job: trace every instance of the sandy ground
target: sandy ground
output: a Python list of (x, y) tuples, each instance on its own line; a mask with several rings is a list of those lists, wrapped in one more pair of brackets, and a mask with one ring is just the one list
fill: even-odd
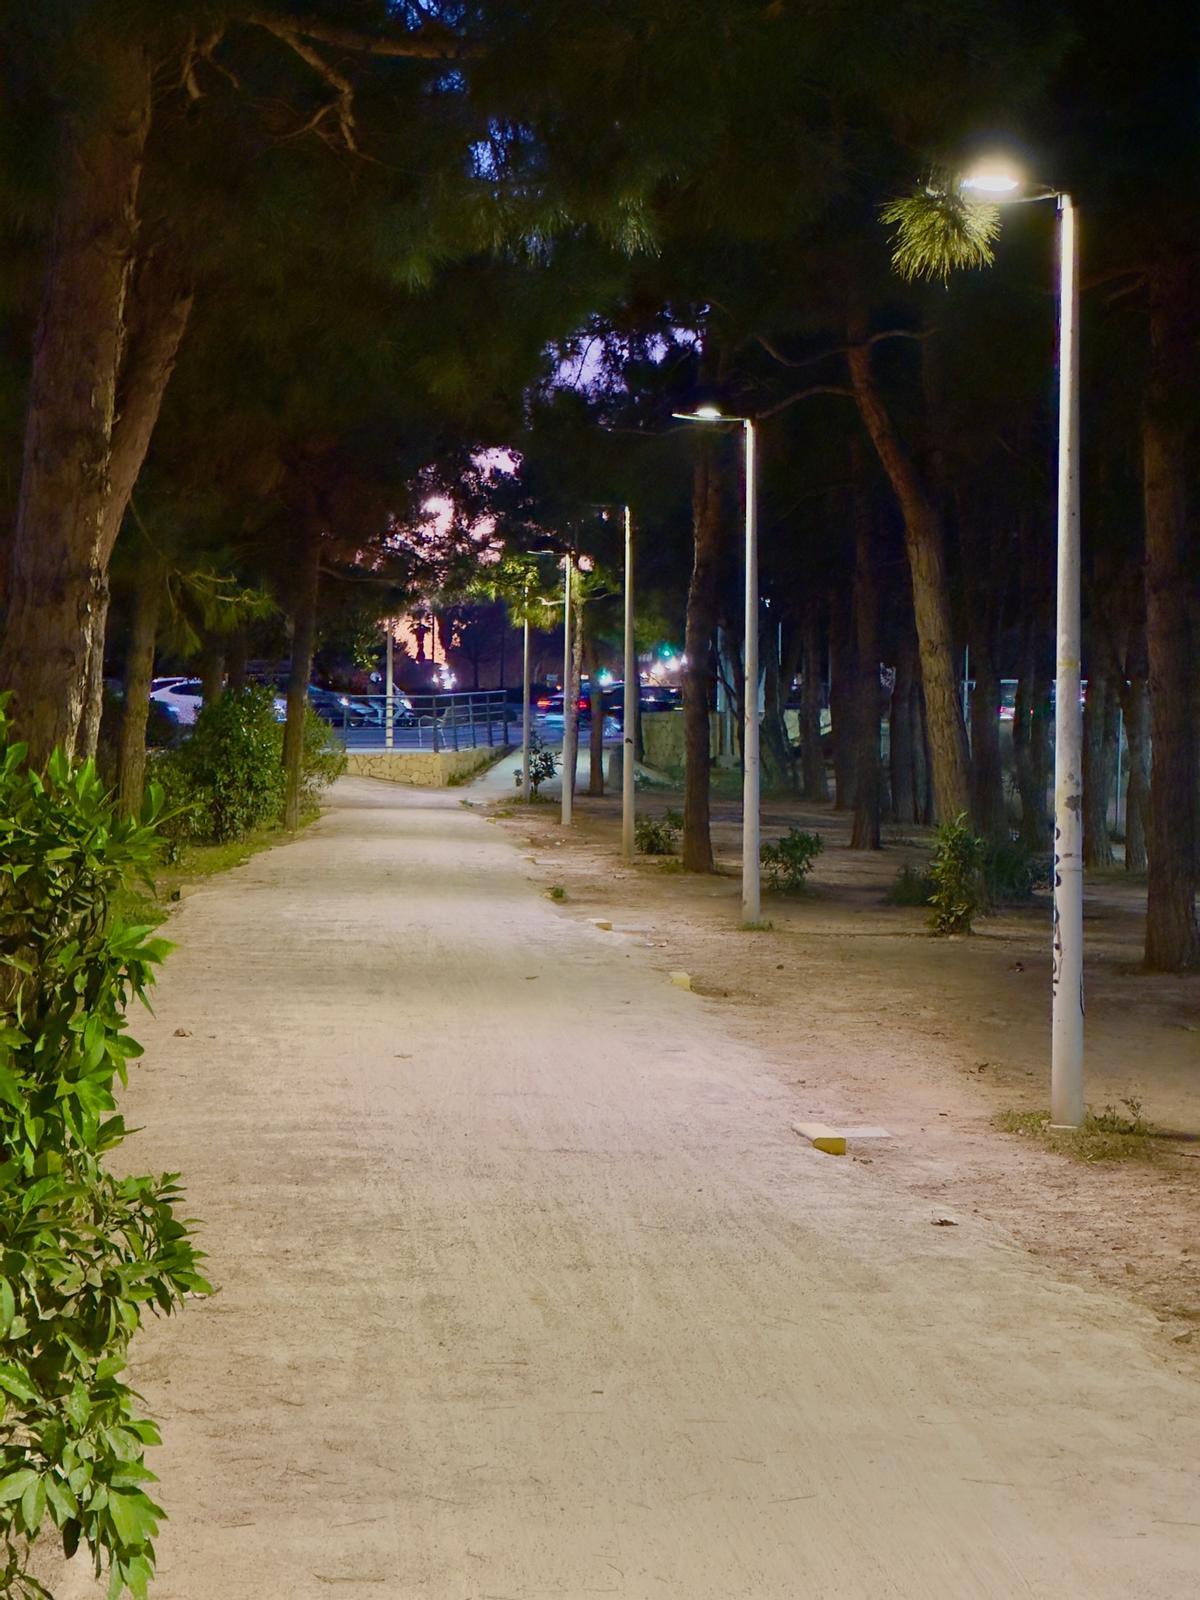
[[(333, 812), (294, 844), (259, 857), (186, 899), (170, 925), (180, 947), (167, 966), (127, 1107), (138, 1165), (182, 1168), (220, 1294), (143, 1336), (135, 1377), (166, 1431), (154, 1463), (171, 1520), (161, 1540), (157, 1600), (305, 1600), (318, 1596), (504, 1600), (601, 1595), (689, 1600), (1184, 1600), (1200, 1571), (1200, 1419), (1195, 1382), (1149, 1310), (1033, 1257), (1000, 1222), (939, 1192), (939, 1145), (894, 1129), (928, 1166), (928, 1194), (883, 1156), (840, 1160), (813, 1153), (790, 1130), (796, 1116), (860, 1101), (867, 1121), (891, 1119), (907, 1093), (887, 1086), (883, 1114), (865, 1084), (917, 1050), (917, 1032), (862, 1012), (816, 939), (777, 956), (813, 1043), (780, 1047), (745, 995), (685, 992), (667, 974), (683, 963), (658, 896), (683, 885), (652, 882), (652, 904), (601, 932), (579, 893), (559, 908), (540, 894), (567, 851), (596, 900), (620, 909), (639, 876), (622, 877), (599, 842), (557, 847), (552, 874), (516, 841), (450, 792), (422, 793), (344, 779)], [(747, 938), (726, 928), (712, 939), (711, 989), (735, 989)], [(718, 881), (673, 902), (681, 925)], [(64, 1600), (92, 1592), (78, 1573), (57, 1588)]]

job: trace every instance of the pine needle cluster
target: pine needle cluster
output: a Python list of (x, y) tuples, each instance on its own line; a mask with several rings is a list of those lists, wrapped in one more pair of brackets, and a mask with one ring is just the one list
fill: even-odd
[(909, 195), (894, 199), (880, 210), (883, 224), (894, 229), (892, 259), (895, 270), (907, 281), (923, 279), (946, 282), (953, 271), (991, 266), (994, 260), (993, 244), (1001, 229), (998, 207), (969, 198), (952, 186), (923, 185)]

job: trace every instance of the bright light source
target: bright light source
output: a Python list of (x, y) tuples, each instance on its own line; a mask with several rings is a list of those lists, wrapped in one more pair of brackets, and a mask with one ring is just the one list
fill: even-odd
[(598, 682), (602, 687), (606, 687), (612, 684), (613, 680), (613, 674), (607, 669), (601, 669), (597, 675)]
[(963, 176), (960, 182), (960, 187), (965, 190), (972, 190), (983, 194), (994, 195), (1010, 194), (1022, 186), (1022, 178), (1011, 169), (998, 165), (989, 165), (975, 170)]
[(722, 414), (719, 408), (713, 404), (705, 404), (700, 406), (696, 410), (695, 415), (699, 418), (706, 420), (719, 420)]

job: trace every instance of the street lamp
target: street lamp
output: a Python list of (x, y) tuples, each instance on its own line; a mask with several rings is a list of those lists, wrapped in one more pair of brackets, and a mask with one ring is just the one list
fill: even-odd
[[(622, 858), (628, 863), (633, 862), (635, 851), (635, 768), (636, 724), (639, 694), (634, 633), (633, 525), (631, 506), (627, 502), (622, 506), (624, 539), (623, 586), (624, 635), (623, 644), (622, 811)], [(597, 507), (605, 519), (612, 507), (601, 505)]]
[(1060, 233), (1059, 404), (1058, 434), (1055, 797), (1054, 813), (1055, 845), (1052, 1000), (1051, 1123), (1056, 1126), (1079, 1127), (1084, 1118), (1082, 774), (1083, 760), (1083, 721), (1080, 699), (1081, 673), (1080, 530), (1078, 465), (1079, 303), (1075, 210), (1069, 193), (1026, 184), (1018, 172), (1000, 161), (989, 161), (960, 178), (960, 189), (997, 204), (1056, 199)]
[[(530, 766), (531, 744), (531, 627), (529, 609), (529, 579), (526, 575), (523, 593), (523, 689), (521, 786), (522, 802), (529, 804), (531, 797), (531, 779)], [(550, 546), (530, 550), (528, 554), (534, 557), (559, 553)]]
[(672, 413), (679, 420), (703, 423), (735, 423), (743, 426), (745, 446), (745, 555), (743, 784), (742, 921), (756, 924), (760, 919), (760, 736), (758, 712), (759, 682), (758, 647), (758, 583), (756, 431), (754, 421), (746, 416), (725, 415), (716, 404), (705, 403), (689, 413)]

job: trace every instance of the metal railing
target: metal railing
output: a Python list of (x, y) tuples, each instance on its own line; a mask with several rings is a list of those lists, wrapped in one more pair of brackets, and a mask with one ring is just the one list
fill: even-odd
[(398, 691), (391, 696), (343, 694), (324, 716), (349, 749), (441, 752), (482, 747), (507, 747), (512, 741), (514, 724), (519, 730), (520, 708), (510, 703), (505, 690), (408, 694)]

